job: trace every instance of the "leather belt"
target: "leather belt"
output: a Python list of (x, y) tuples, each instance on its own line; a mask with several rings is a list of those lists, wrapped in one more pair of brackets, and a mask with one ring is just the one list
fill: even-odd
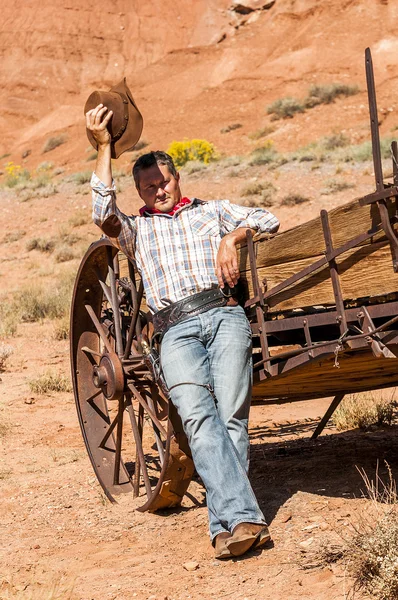
[(186, 319), (197, 315), (207, 311), (213, 308), (229, 305), (236, 305), (237, 301), (232, 296), (232, 290), (228, 287), (224, 290), (217, 288), (197, 293), (171, 304), (167, 307), (157, 312), (153, 315), (153, 322), (155, 333), (163, 336), (166, 331), (173, 325)]

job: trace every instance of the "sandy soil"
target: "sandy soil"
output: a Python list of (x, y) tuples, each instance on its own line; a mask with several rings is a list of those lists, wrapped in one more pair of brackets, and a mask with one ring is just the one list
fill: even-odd
[[(193, 174), (182, 170), (183, 193), (205, 199), (226, 198), (242, 203), (244, 187), (252, 183), (270, 181), (275, 187), (272, 209), (286, 229), (316, 216), (321, 208), (330, 209), (374, 190), (373, 164), (289, 163), (276, 168), (251, 167), (242, 159), (265, 140), (253, 140), (253, 133), (271, 125), (274, 148), (284, 153), (338, 132), (354, 143), (370, 140), (363, 56), (365, 46), (373, 51), (382, 136), (391, 134), (396, 128), (397, 43), (395, 29), (397, 4), (388, 0), (323, 3), (316, 0), (277, 0), (271, 8), (255, 12), (249, 17), (238, 17), (227, 0), (165, 0), (146, 3), (118, 0), (114, 3), (68, 0), (56, 3), (28, 0), (21, 12), (13, 1), (3, 7), (0, 34), (1, 163), (0, 184), (4, 184), (6, 163), (10, 161), (33, 172), (44, 161), (51, 162), (51, 183), (57, 190), (16, 191), (0, 188), (0, 284), (2, 303), (16, 292), (40, 286), (55, 291), (60, 280), (75, 272), (86, 248), (100, 233), (90, 222), (90, 197), (87, 183), (81, 186), (70, 177), (94, 169), (82, 119), (84, 102), (93, 89), (106, 89), (126, 75), (145, 120), (144, 135), (148, 149), (166, 148), (173, 139), (203, 137), (214, 143), (222, 158), (235, 157)], [(250, 426), (252, 445), (251, 479), (274, 538), (269, 548), (234, 561), (216, 562), (207, 535), (207, 517), (202, 484), (194, 479), (181, 509), (153, 515), (136, 512), (142, 500), (125, 496), (112, 506), (101, 491), (86, 455), (71, 392), (37, 396), (29, 391), (29, 380), (49, 370), (69, 375), (68, 341), (54, 339), (54, 322), (19, 323), (16, 336), (0, 341), (13, 349), (0, 380), (0, 599), (35, 600), (187, 600), (280, 600), (341, 600), (351, 597), (352, 584), (342, 550), (358, 514), (367, 506), (362, 497), (363, 482), (357, 467), (374, 476), (378, 464), (389, 463), (395, 475), (397, 468), (397, 426), (367, 433), (326, 431), (315, 443), (308, 439), (331, 399), (253, 407)], [(266, 106), (284, 96), (304, 97), (312, 83), (358, 83), (361, 93), (284, 120), (271, 122)], [(140, 205), (129, 176), (133, 154), (127, 153), (117, 163), (120, 208), (135, 213)], [(26, 249), (33, 238), (55, 239), (58, 244), (65, 233), (74, 235), (72, 260), (56, 262), (53, 255)], [(66, 142), (45, 155), (42, 149), (49, 136), (66, 135)], [(283, 206), (283, 198), (296, 192), (308, 199), (298, 206)], [(331, 179), (352, 186), (328, 194)], [(74, 227), (70, 219), (82, 214), (86, 222)], [(192, 571), (185, 569), (188, 562), (197, 563)], [(233, 123), (241, 127), (224, 132)]]

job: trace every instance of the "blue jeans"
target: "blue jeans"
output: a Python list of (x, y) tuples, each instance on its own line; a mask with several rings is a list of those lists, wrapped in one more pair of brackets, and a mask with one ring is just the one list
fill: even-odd
[(206, 488), (210, 535), (211, 539), (223, 531), (230, 531), (241, 522), (265, 524), (264, 517), (259, 507), (247, 475), (249, 460), (248, 418), (251, 398), (252, 375), (251, 346), (251, 330), (243, 309), (239, 307), (226, 307), (212, 309), (173, 326), (165, 333), (161, 346), (161, 363), (165, 379), (170, 391), (171, 399), (181, 417), (191, 450), (196, 469)]

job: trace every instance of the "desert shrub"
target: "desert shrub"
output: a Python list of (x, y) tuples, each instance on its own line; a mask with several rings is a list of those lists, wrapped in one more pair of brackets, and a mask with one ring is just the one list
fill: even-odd
[(398, 596), (398, 501), (396, 485), (388, 464), (388, 482), (384, 483), (380, 477), (377, 468), (375, 482), (369, 480), (365, 473), (361, 473), (365, 483), (367, 495), (370, 501), (357, 517), (357, 523), (353, 524), (354, 533), (345, 550), (345, 556), (349, 572), (354, 579), (354, 592), (363, 591), (374, 600), (395, 600)]
[(59, 229), (58, 238), (56, 241), (58, 241), (63, 244), (66, 244), (70, 246), (75, 244), (81, 240), (80, 236), (73, 232), (68, 231), (64, 228)]
[(291, 193), (287, 195), (281, 200), (281, 205), (284, 206), (293, 206), (308, 202), (310, 201), (310, 199), (298, 193)]
[(83, 172), (78, 172), (71, 175), (70, 180), (71, 181), (79, 185), (82, 185), (90, 182), (92, 174), (92, 172), (90, 171), (85, 171)]
[(20, 240), (20, 239), (26, 235), (26, 231), (22, 230), (15, 230), (15, 231), (5, 234), (3, 238), (2, 243), (12, 243)]
[(263, 145), (255, 149), (251, 154), (249, 160), (249, 165), (254, 166), (258, 166), (271, 163), (276, 160), (278, 155), (274, 147), (273, 140), (269, 139), (264, 142)]
[(27, 182), (31, 176), (29, 171), (20, 165), (16, 165), (12, 160), (6, 164), (5, 169), (5, 186), (11, 188), (15, 187), (19, 184)]
[(13, 347), (9, 345), (3, 344), (5, 343), (0, 343), (0, 372), (4, 371), (7, 359), (10, 357), (13, 352)]
[(353, 188), (356, 186), (354, 184), (344, 181), (333, 179), (326, 181), (326, 187), (322, 192), (323, 195), (326, 195), (335, 193), (346, 190), (347, 189)]
[(57, 263), (67, 262), (68, 261), (73, 260), (76, 256), (73, 250), (66, 244), (62, 244), (60, 247), (55, 250), (54, 254), (54, 258)]
[(254, 141), (260, 139), (269, 135), (275, 131), (275, 128), (271, 126), (266, 126), (256, 131), (251, 133), (248, 135), (249, 139), (254, 140)]
[(59, 373), (54, 373), (49, 371), (42, 375), (36, 378), (32, 379), (28, 382), (31, 393), (42, 394), (47, 394), (53, 392), (72, 392), (71, 380), (64, 375)]
[(338, 83), (333, 83), (329, 84), (315, 84), (310, 87), (307, 98), (303, 101), (306, 108), (311, 108), (319, 104), (328, 104), (334, 102), (335, 99), (343, 96), (347, 97), (358, 93), (360, 89), (355, 85), (350, 85)]
[(89, 214), (88, 214), (84, 211), (78, 211), (68, 219), (68, 223), (73, 227), (79, 227), (83, 225), (87, 224), (91, 222), (91, 218)]
[(13, 302), (9, 300), (5, 297), (0, 297), (0, 338), (6, 338), (15, 336), (17, 331), (17, 326), (19, 319), (14, 307)]
[(348, 137), (341, 132), (340, 133), (336, 133), (326, 137), (322, 140), (322, 144), (325, 150), (332, 150), (349, 145), (350, 141)]
[(203, 139), (194, 139), (190, 140), (186, 139), (183, 141), (173, 141), (168, 147), (167, 152), (172, 158), (176, 166), (177, 167), (181, 167), (190, 161), (198, 161), (207, 164), (217, 158), (217, 154), (213, 144)]
[[(343, 162), (363, 162), (372, 160), (372, 145), (370, 141), (369, 141), (356, 145), (350, 145), (336, 150), (334, 156)], [(391, 143), (394, 138), (388, 137), (380, 139), (380, 148), (382, 159), (391, 158)]]
[(67, 142), (67, 138), (66, 136), (61, 134), (61, 135), (54, 136), (49, 138), (45, 143), (43, 147), (42, 153), (46, 153), (53, 150), (63, 144)]
[(54, 339), (59, 340), (65, 340), (69, 338), (69, 331), (70, 327), (69, 318), (65, 317), (61, 319), (56, 321), (54, 325)]
[(372, 394), (353, 394), (345, 397), (333, 415), (332, 420), (338, 430), (356, 429), (357, 428), (367, 430), (374, 426), (391, 425), (394, 416), (394, 412), (396, 404), (393, 397), (387, 398), (380, 398)]
[(44, 253), (50, 253), (54, 251), (55, 246), (55, 242), (53, 239), (37, 238), (33, 238), (28, 240), (26, 244), (26, 250), (28, 251), (37, 250)]
[(241, 196), (246, 197), (242, 205), (253, 207), (269, 207), (273, 205), (275, 200), (276, 188), (272, 182), (254, 182), (244, 187), (241, 191)]
[(233, 131), (242, 127), (242, 124), (238, 123), (233, 123), (235, 124), (231, 124), (225, 127), (220, 130), (220, 133), (228, 133), (231, 131)]
[(241, 192), (241, 196), (261, 195), (264, 191), (268, 191), (275, 192), (277, 191), (274, 185), (270, 182), (254, 182), (248, 184), (242, 188)]
[(25, 288), (16, 293), (13, 299), (13, 308), (18, 318), (19, 322), (34, 322), (39, 321), (45, 318), (58, 319), (65, 317), (69, 312), (71, 296), (75, 277), (74, 273), (70, 272), (63, 275), (56, 283), (45, 288), (32, 286), (29, 288)]
[(277, 120), (282, 119), (291, 118), (298, 113), (303, 113), (305, 110), (304, 106), (302, 102), (292, 97), (287, 97), (275, 101), (267, 107), (267, 113), (272, 115), (271, 120)]

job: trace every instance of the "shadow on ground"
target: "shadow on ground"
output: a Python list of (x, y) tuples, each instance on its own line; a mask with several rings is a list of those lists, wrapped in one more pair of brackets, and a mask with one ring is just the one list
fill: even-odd
[[(398, 474), (398, 425), (371, 432), (354, 431), (321, 436), (315, 440), (304, 438), (292, 440), (280, 440), (284, 435), (301, 434), (312, 432), (318, 421), (307, 420), (282, 426), (282, 430), (278, 434), (278, 441), (269, 441), (267, 428), (260, 427), (251, 429), (251, 459), (250, 478), (257, 497), (268, 522), (272, 521), (281, 506), (298, 491), (329, 497), (355, 498), (361, 497), (365, 491), (365, 485), (358, 469), (365, 471), (370, 479), (374, 480), (377, 469), (382, 480), (388, 483), (388, 464), (395, 480)], [(267, 436), (267, 442), (260, 440)]]

